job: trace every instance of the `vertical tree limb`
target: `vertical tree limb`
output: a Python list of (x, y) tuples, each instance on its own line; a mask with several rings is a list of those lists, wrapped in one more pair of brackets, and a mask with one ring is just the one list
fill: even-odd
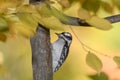
[(30, 43), (31, 41), (32, 56), (32, 63), (33, 73), (33, 77), (34, 79), (32, 80), (52, 80), (53, 76), (52, 71), (52, 56), (50, 48), (50, 35), (49, 30), (45, 28), (41, 25), (40, 24), (37, 30), (37, 32), (35, 36), (31, 38)]

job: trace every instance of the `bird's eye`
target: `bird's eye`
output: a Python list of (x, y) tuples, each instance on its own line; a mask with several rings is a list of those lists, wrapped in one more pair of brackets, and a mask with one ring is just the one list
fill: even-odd
[(69, 40), (72, 40), (72, 37), (68, 36), (65, 37)]

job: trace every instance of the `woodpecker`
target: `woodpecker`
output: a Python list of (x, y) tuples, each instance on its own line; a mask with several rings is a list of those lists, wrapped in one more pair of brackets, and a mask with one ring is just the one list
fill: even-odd
[(66, 59), (68, 55), (70, 46), (72, 41), (72, 35), (68, 32), (63, 32), (59, 34), (57, 33), (55, 34), (59, 37), (58, 38), (51, 46), (52, 50), (51, 49), (52, 53), (52, 58), (53, 58), (52, 62), (53, 72), (56, 72), (62, 65)]

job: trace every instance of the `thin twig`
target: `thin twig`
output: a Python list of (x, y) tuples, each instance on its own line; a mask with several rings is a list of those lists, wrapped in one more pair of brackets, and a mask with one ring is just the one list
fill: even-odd
[[(105, 56), (111, 58), (113, 58), (111, 56), (107, 55), (105, 55), (105, 54), (98, 51), (94, 49), (83, 43), (83, 40), (82, 42), (74, 31), (70, 25), (70, 28), (72, 32), (75, 36), (82, 46), (82, 47), (85, 52), (90, 52), (88, 51), (92, 52), (91, 51), (99, 54), (103, 56)], [(88, 50), (87, 51), (87, 49), (88, 49)]]

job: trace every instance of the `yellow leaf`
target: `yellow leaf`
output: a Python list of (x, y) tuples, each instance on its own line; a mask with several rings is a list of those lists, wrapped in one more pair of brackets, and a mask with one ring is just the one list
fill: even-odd
[(52, 16), (50, 17), (43, 18), (40, 16), (38, 15), (40, 14), (34, 14), (34, 17), (38, 23), (42, 24), (43, 26), (49, 29), (58, 30), (64, 30), (64, 25), (56, 18)]
[(115, 56), (113, 59), (120, 69), (120, 56)]
[[(34, 17), (35, 15), (38, 20), (37, 21), (41, 24), (45, 26), (45, 27), (49, 29), (60, 30), (64, 30), (64, 26), (63, 28), (64, 25), (61, 23), (68, 23), (72, 24), (71, 17), (69, 17), (61, 12), (55, 8), (44, 3), (40, 3), (40, 4), (41, 5), (37, 6), (36, 7), (40, 14), (35, 14)], [(47, 10), (44, 10), (45, 9)], [(41, 16), (38, 16), (39, 15)]]
[(37, 13), (36, 8), (34, 5), (22, 5), (20, 6), (16, 9), (17, 13), (25, 13), (32, 14), (36, 14)]
[(86, 10), (82, 8), (81, 7), (78, 11), (78, 15), (80, 19), (90, 19), (91, 17), (90, 13)]
[(33, 28), (36, 28), (38, 25), (38, 23), (35, 19), (32, 14), (24, 13), (17, 13), (16, 15), (18, 16), (21, 22), (28, 25)]
[[(42, 13), (35, 13), (37, 14), (33, 14), (35, 21), (39, 22), (41, 24), (45, 27), (49, 29), (60, 30), (64, 30), (64, 27), (62, 26), (64, 26), (56, 17), (48, 15), (49, 14), (45, 14), (44, 17), (40, 14)], [(44, 5), (42, 7), (40, 6), (35, 7), (38, 9), (39, 12), (42, 8), (43, 7), (47, 5), (43, 3), (43, 4), (40, 5)], [(47, 16), (47, 17), (46, 18), (46, 16)], [(49, 16), (49, 17), (48, 18), (48, 16)]]
[(96, 16), (95, 16), (91, 17), (91, 18), (86, 20), (87, 23), (96, 28), (103, 30), (110, 30), (112, 27), (111, 23), (108, 21), (104, 19), (100, 18)]
[(16, 8), (7, 8), (6, 14), (12, 14), (16, 13)]
[(40, 23), (46, 27), (46, 28), (56, 30), (64, 30), (64, 26), (65, 27), (58, 19), (54, 17), (49, 17), (51, 18), (45, 18), (41, 19), (39, 23)]
[(65, 8), (69, 8), (70, 7), (70, 3), (69, 0), (58, 0), (59, 3)]
[(8, 23), (11, 23), (20, 22), (20, 20), (17, 16), (12, 14), (7, 14), (9, 15), (4, 15), (4, 17)]
[(97, 56), (90, 52), (89, 52), (86, 57), (86, 62), (88, 66), (95, 70), (99, 72), (100, 70), (101, 72), (102, 66), (103, 66), (101, 61)]
[(29, 26), (22, 23), (14, 23), (12, 26), (12, 27), (16, 34), (21, 35), (24, 37), (29, 38), (35, 34), (34, 28), (33, 30), (30, 26)]

